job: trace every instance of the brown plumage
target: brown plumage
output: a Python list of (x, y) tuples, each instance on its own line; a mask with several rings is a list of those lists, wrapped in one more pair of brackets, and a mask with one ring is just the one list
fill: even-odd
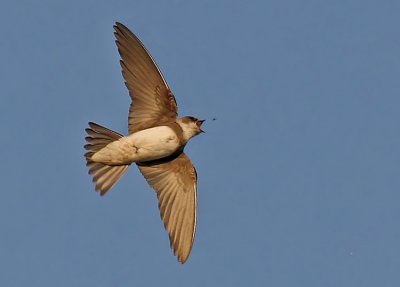
[[(89, 123), (86, 140), (89, 144), (85, 145), (87, 165), (96, 185), (96, 189), (102, 196), (119, 180), (132, 162), (136, 163), (139, 169), (151, 187), (156, 191), (159, 202), (160, 214), (169, 235), (171, 247), (181, 263), (185, 263), (192, 249), (196, 229), (197, 203), (196, 199), (197, 187), (197, 175), (194, 166), (183, 150), (189, 139), (202, 132), (200, 126), (204, 122), (193, 117), (184, 117), (177, 120), (177, 105), (174, 96), (154, 60), (139, 39), (122, 24), (116, 23), (114, 27), (117, 47), (121, 57), (122, 74), (132, 100), (129, 111), (128, 126), (129, 135), (125, 137), (120, 134), (94, 123)], [(135, 146), (135, 143), (151, 143), (152, 138), (148, 135), (159, 137), (154, 128), (165, 126), (158, 131), (165, 133), (167, 142), (172, 141), (178, 145), (173, 152), (168, 152), (165, 157), (154, 160), (143, 160), (118, 163), (118, 156), (114, 164), (114, 155), (123, 152), (127, 153), (129, 159), (136, 151), (140, 157), (141, 146)], [(106, 164), (99, 159), (111, 156), (113, 161)], [(157, 148), (169, 150), (169, 147), (160, 146)]]

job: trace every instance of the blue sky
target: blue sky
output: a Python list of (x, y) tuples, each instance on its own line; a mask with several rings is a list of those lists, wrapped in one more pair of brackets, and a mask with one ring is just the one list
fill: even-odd
[[(400, 71), (399, 2), (393, 1), (174, 1), (3, 1), (0, 5), (0, 127), (1, 131), (0, 286), (315, 286), (399, 286), (400, 247), (399, 106)], [(189, 261), (184, 265), (178, 264), (169, 247), (168, 239), (158, 214), (156, 196), (134, 166), (104, 198), (96, 194), (83, 159), (84, 131), (88, 121), (94, 121), (122, 133), (127, 133), (127, 113), (130, 100), (121, 75), (112, 27), (115, 21), (122, 22), (138, 35), (155, 58), (175, 95), (181, 114), (207, 119), (204, 133), (190, 142), (186, 149), (198, 171), (199, 216), (196, 241)]]

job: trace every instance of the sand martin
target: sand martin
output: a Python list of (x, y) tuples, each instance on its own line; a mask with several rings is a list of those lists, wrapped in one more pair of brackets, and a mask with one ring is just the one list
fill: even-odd
[(153, 58), (138, 38), (126, 27), (117, 22), (114, 26), (117, 47), (121, 58), (122, 73), (132, 101), (129, 109), (128, 126), (129, 135), (125, 136), (92, 122), (86, 130), (87, 135), (86, 139), (87, 143), (84, 147), (87, 151), (85, 157), (96, 189), (102, 196), (118, 181), (132, 163), (135, 163), (151, 187), (156, 191), (159, 203), (160, 214), (169, 235), (171, 247), (181, 263), (185, 263), (191, 251), (195, 235), (196, 223), (196, 211), (197, 175), (194, 166), (183, 150), (189, 140), (202, 132), (201, 127), (203, 121), (191, 116), (177, 118), (177, 106), (175, 98)]

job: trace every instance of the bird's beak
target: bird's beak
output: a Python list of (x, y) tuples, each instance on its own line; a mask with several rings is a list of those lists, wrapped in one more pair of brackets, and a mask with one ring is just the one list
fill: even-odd
[(203, 123), (205, 120), (198, 120), (196, 123), (199, 128), (200, 132), (205, 133), (201, 128), (200, 128)]

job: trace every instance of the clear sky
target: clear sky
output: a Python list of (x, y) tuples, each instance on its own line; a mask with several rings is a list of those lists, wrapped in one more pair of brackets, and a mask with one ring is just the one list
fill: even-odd
[[(400, 128), (400, 33), (400, 1), (347, 1), (290, 0), (252, 1), (8, 1), (0, 3), (0, 127), (1, 131), (0, 270), (0, 286), (97, 286), (302, 286), (306, 287), (369, 286), (400, 286), (400, 206)], [(199, 211), (197, 235), (191, 256), (185, 265), (179, 264), (173, 255), (158, 212), (156, 196), (134, 165), (105, 198), (97, 195), (85, 165), (83, 144), (88, 121), (94, 121), (125, 134), (130, 100), (121, 75), (112, 27), (115, 21), (122, 22), (138, 35), (155, 58), (174, 93), (182, 116), (191, 115), (207, 120), (204, 125), (206, 132), (191, 141), (185, 150), (197, 167)]]

